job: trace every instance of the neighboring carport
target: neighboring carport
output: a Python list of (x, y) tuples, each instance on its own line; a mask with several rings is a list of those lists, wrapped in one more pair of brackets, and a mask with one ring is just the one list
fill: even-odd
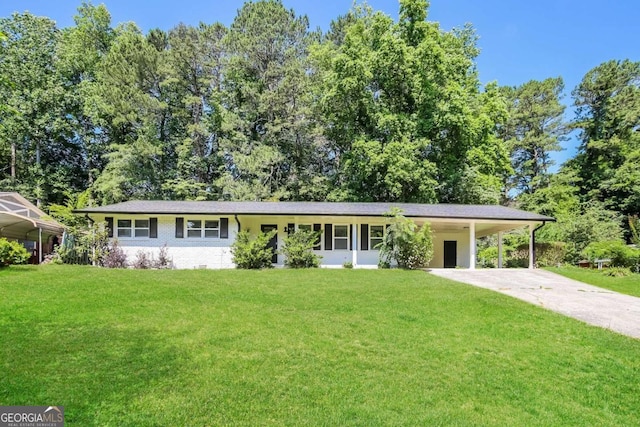
[(47, 218), (45, 213), (16, 192), (0, 192), (0, 236), (12, 240), (20, 241), (21, 243), (28, 242), (34, 242), (37, 253), (37, 261), (42, 263), (43, 257), (43, 246), (54, 236), (62, 235), (64, 231), (64, 227), (55, 221)]

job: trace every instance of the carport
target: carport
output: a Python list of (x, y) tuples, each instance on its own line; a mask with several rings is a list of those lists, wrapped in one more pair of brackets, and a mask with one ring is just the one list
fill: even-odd
[(48, 246), (47, 244), (53, 236), (62, 235), (64, 228), (61, 224), (47, 217), (45, 213), (19, 194), (14, 192), (0, 192), (0, 236), (12, 240), (23, 242), (35, 242), (35, 248), (37, 251), (37, 261), (42, 263), (43, 257), (43, 246)]

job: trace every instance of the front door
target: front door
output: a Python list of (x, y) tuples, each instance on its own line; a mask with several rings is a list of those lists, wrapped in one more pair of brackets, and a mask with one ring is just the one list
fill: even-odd
[[(277, 264), (277, 252), (276, 254), (277, 248), (277, 234), (275, 234), (270, 240), (266, 246), (273, 249), (272, 262), (273, 264)], [(261, 225), (261, 230), (264, 234), (264, 232), (268, 232), (273, 230), (277, 230), (277, 225), (268, 224), (265, 224)]]
[(444, 268), (455, 268), (457, 264), (457, 241), (444, 241)]

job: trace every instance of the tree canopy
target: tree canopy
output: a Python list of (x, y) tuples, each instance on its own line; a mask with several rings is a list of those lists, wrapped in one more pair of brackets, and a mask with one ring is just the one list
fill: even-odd
[[(479, 82), (476, 60), (479, 53), (476, 33), (470, 24), (448, 31), (428, 19), (429, 3), (425, 0), (400, 0), (397, 21), (365, 4), (356, 4), (348, 14), (335, 18), (327, 32), (310, 29), (307, 17), (287, 8), (278, 0), (246, 2), (228, 27), (220, 23), (179, 24), (169, 30), (152, 29), (145, 34), (133, 23), (113, 25), (106, 6), (81, 3), (72, 27), (59, 29), (52, 20), (25, 12), (0, 19), (0, 190), (17, 190), (46, 206), (82, 200), (97, 204), (138, 198), (196, 200), (323, 200), (445, 203), (506, 203), (560, 218), (559, 224), (547, 232), (546, 239), (565, 239), (585, 214), (620, 226), (631, 236), (628, 217), (639, 214), (640, 199), (640, 63), (624, 59), (606, 62), (591, 69), (571, 94), (576, 117), (565, 117), (563, 78), (555, 77), (511, 87)], [(581, 142), (576, 156), (558, 169), (550, 159), (572, 132)]]

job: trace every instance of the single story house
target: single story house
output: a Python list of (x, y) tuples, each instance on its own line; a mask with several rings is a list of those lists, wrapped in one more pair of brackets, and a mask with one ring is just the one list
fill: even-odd
[(53, 242), (56, 236), (62, 236), (64, 229), (62, 225), (50, 218), (42, 211), (18, 193), (14, 192), (0, 192), (0, 238), (18, 241), (32, 253), (32, 262), (41, 262), (45, 254), (52, 251)]
[[(345, 263), (351, 263), (356, 268), (374, 268), (378, 266), (379, 252), (375, 247), (383, 239), (388, 219), (385, 215), (394, 207), (402, 210), (404, 215), (420, 225), (429, 222), (433, 230), (434, 256), (430, 266), (436, 268), (476, 268), (476, 241), (479, 237), (498, 234), (500, 250), (503, 232), (527, 226), (531, 236), (529, 268), (534, 266), (534, 241), (536, 228), (554, 220), (550, 217), (502, 206), (486, 205), (375, 203), (295, 202), (229, 202), (207, 201), (128, 201), (121, 203), (75, 210), (86, 215), (91, 221), (106, 221), (110, 236), (117, 240), (129, 259), (133, 260), (140, 250), (156, 255), (165, 243), (176, 268), (234, 268), (231, 247), (239, 230), (261, 231), (276, 230), (277, 234), (270, 244), (275, 249), (280, 248), (287, 233), (302, 228), (319, 231), (323, 234), (314, 249), (322, 258), (322, 267), (340, 267)], [(275, 253), (272, 264), (283, 266), (283, 256)]]

